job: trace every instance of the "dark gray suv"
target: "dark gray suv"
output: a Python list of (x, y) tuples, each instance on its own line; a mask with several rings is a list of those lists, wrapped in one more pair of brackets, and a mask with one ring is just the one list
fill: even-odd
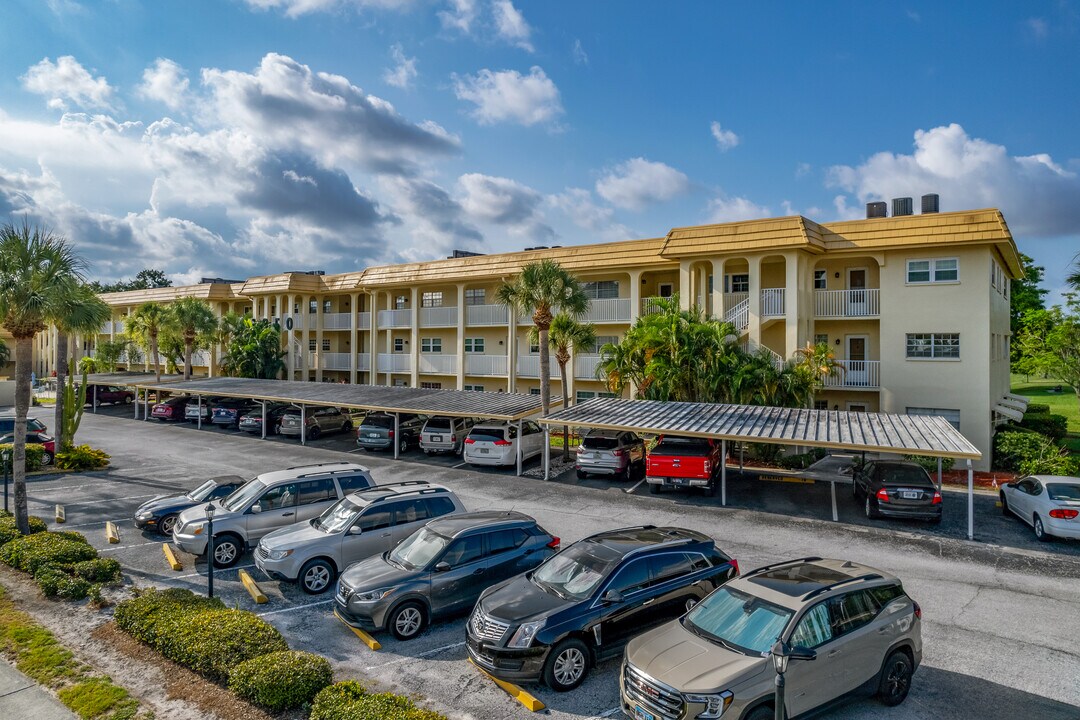
[(405, 452), (410, 447), (420, 446), (421, 430), (427, 419), (423, 416), (405, 413), (399, 414), (396, 436), (395, 432), (395, 419), (393, 414), (377, 412), (367, 415), (357, 430), (357, 446), (369, 450), (392, 450), (396, 442), (400, 452)]
[(533, 518), (517, 512), (484, 511), (451, 515), (431, 521), (390, 551), (353, 564), (341, 575), (335, 600), (335, 612), (348, 624), (370, 631), (389, 629), (398, 640), (415, 638), (434, 619), (470, 612), (483, 589), (532, 569), (553, 555), (559, 548), (560, 540), (539, 526)]

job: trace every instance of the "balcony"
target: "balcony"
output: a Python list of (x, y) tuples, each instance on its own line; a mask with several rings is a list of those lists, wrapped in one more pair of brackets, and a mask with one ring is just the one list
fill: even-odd
[(504, 326), (508, 324), (509, 320), (509, 312), (507, 306), (498, 304), (488, 304), (484, 305), (472, 305), (466, 306), (466, 325), (475, 327), (486, 326)]
[(880, 289), (835, 290), (815, 290), (815, 315), (819, 318), (853, 318), (876, 317), (880, 315)]
[(208, 367), (210, 363), (210, 351), (202, 350), (192, 352), (191, 363), (193, 367)]
[[(539, 355), (523, 355), (518, 358), (517, 365), (517, 377), (540, 378), (540, 370)], [(553, 356), (550, 359), (549, 378), (559, 378), (558, 365)]]
[(466, 354), (465, 359), (465, 374), (475, 376), (500, 376), (505, 377), (507, 374), (508, 360), (506, 355), (482, 354)]
[[(279, 318), (280, 327), (285, 330), (301, 330), (304, 326), (304, 317), (300, 314), (296, 314), (294, 315), (285, 315)], [(289, 327), (289, 321), (292, 320), (292, 328)]]
[(352, 313), (324, 313), (322, 316), (322, 326), (324, 330), (348, 330), (352, 328)]
[(582, 318), (582, 322), (601, 323), (630, 323), (631, 307), (630, 300), (626, 298), (609, 298), (607, 299), (594, 299), (590, 301), (589, 309)]
[(371, 371), (371, 353), (359, 353), (356, 355), (357, 359), (357, 371)]
[(377, 359), (377, 368), (378, 372), (391, 372), (406, 373), (411, 372), (412, 366), (411, 359), (411, 355), (406, 354), (386, 353), (379, 353)]
[(362, 330), (369, 330), (371, 322), (371, 313), (366, 311), (357, 313), (357, 329)]
[(102, 324), (99, 330), (99, 334), (112, 334), (113, 322), (108, 321)]
[(112, 324), (113, 331), (115, 334), (119, 334), (124, 333), (125, 323), (121, 321), (114, 321)]
[(761, 290), (761, 302), (760, 313), (763, 318), (783, 317), (785, 314), (785, 288), (767, 288)]
[(377, 315), (378, 325), (379, 329), (390, 328), (411, 328), (411, 323), (412, 311), (408, 309), (400, 309), (396, 310), (380, 310)]
[(332, 370), (347, 371), (351, 370), (351, 353), (331, 352), (322, 352), (318, 354), (319, 366), (321, 370)]
[(419, 357), (419, 372), (425, 374), (456, 374), (457, 370), (457, 356), (452, 354), (426, 353), (422, 353)]
[(425, 328), (438, 327), (456, 327), (457, 323), (457, 307), (432, 307), (430, 308), (421, 308), (419, 318), (420, 326)]
[(575, 379), (592, 380), (597, 380), (597, 370), (601, 362), (602, 356), (598, 354), (579, 354), (574, 356), (574, 375)]
[(645, 297), (641, 299), (641, 305), (640, 314), (644, 316), (659, 312), (659, 301), (671, 299), (670, 298), (654, 297)]
[(877, 390), (880, 386), (880, 361), (852, 360), (838, 361), (840, 367), (831, 375), (824, 379), (824, 388), (831, 389)]

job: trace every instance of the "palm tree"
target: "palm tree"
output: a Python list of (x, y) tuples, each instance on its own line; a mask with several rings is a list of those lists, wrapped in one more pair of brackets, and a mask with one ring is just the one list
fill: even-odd
[(139, 306), (128, 318), (129, 331), (140, 345), (151, 355), (154, 363), (157, 383), (161, 381), (161, 366), (158, 345), (159, 334), (168, 327), (171, 320), (169, 310), (164, 306), (150, 301)]
[(844, 371), (844, 366), (836, 360), (835, 355), (829, 346), (825, 343), (815, 344), (809, 341), (806, 346), (797, 350), (795, 354), (796, 361), (793, 369), (802, 377), (801, 390), (806, 395), (804, 405), (809, 406), (813, 401), (814, 396), (823, 388), (826, 378)]
[(499, 287), (495, 295), (497, 302), (508, 306), (515, 315), (531, 313), (539, 344), (540, 381), (542, 412), (546, 416), (550, 409), (550, 358), (548, 336), (555, 308), (573, 318), (578, 318), (588, 310), (589, 300), (577, 279), (553, 260), (546, 259), (526, 265), (521, 274)]
[[(589, 323), (582, 323), (564, 312), (560, 312), (552, 318), (549, 330), (549, 342), (554, 351), (555, 359), (559, 366), (563, 400), (563, 407), (569, 407), (569, 396), (567, 370), (567, 364), (570, 360), (572, 351), (576, 353), (580, 348), (594, 346), (596, 341), (595, 327)], [(569, 461), (569, 426), (563, 426), (563, 461)], [(539, 344), (537, 328), (533, 327), (529, 335), (530, 343)]]
[(1072, 286), (1075, 290), (1080, 291), (1080, 253), (1074, 259), (1072, 271), (1066, 279), (1067, 283)]
[(211, 307), (206, 301), (192, 297), (185, 297), (175, 302), (170, 309), (173, 323), (179, 330), (182, 336), (184, 351), (184, 380), (190, 379), (191, 373), (191, 357), (197, 341), (204, 341), (218, 331), (218, 320)]
[(222, 369), (226, 376), (267, 379), (275, 379), (287, 366), (283, 359), (288, 353), (281, 348), (281, 337), (280, 330), (265, 319), (255, 320), (244, 317), (221, 362)]
[(11, 352), (9, 347), (5, 341), (0, 337), (0, 368), (4, 367), (10, 362), (11, 356)]
[(14, 426), (12, 460), (16, 525), (21, 532), (29, 534), (26, 491), (26, 419), (30, 403), (34, 337), (69, 312), (83, 277), (84, 262), (64, 239), (41, 227), (32, 227), (25, 221), (19, 228), (9, 223), (0, 227), (0, 322), (13, 336), (16, 348), (16, 417)]
[(58, 449), (67, 447), (72, 439), (65, 436), (66, 423), (64, 422), (65, 398), (63, 391), (66, 376), (69, 370), (69, 335), (87, 335), (96, 333), (103, 323), (109, 319), (111, 312), (108, 306), (89, 285), (78, 285), (76, 293), (70, 299), (71, 303), (67, 312), (55, 322), (57, 330), (57, 343), (56, 382), (57, 390), (54, 419), (56, 445)]

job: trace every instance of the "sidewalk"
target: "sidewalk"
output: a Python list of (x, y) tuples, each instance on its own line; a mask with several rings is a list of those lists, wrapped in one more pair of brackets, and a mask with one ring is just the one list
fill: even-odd
[(17, 670), (5, 660), (0, 659), (0, 718), (31, 718), (35, 720), (76, 720), (76, 716), (60, 703), (53, 695)]

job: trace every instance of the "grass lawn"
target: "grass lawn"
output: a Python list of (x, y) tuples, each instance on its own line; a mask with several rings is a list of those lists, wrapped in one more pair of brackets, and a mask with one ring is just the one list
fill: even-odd
[(1080, 402), (1075, 394), (1069, 386), (1064, 385), (1061, 394), (1050, 391), (1063, 383), (1053, 380), (1032, 379), (1026, 382), (1023, 376), (1013, 374), (1011, 378), (1012, 384), (1012, 392), (1021, 395), (1031, 398), (1031, 402), (1046, 404), (1050, 406), (1051, 413), (1063, 415), (1068, 418), (1068, 430), (1069, 434), (1064, 441), (1072, 453), (1080, 453)]

